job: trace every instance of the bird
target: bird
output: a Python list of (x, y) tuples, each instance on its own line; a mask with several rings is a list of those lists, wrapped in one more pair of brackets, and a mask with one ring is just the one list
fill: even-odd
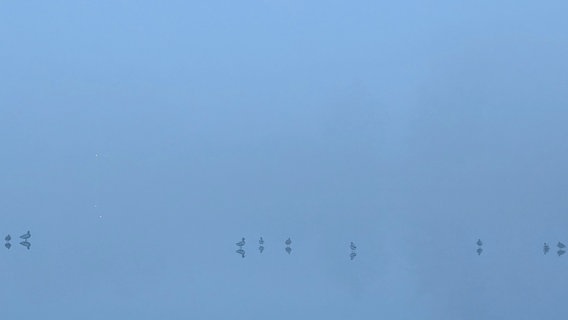
[(352, 260), (356, 257), (357, 254), (355, 252), (351, 252), (350, 257), (351, 261)]
[(356, 246), (352, 241), (350, 245), (351, 250), (355, 250), (358, 248)]
[(24, 246), (29, 250), (31, 245), (31, 243), (25, 240), (19, 243)]
[(565, 254), (566, 251), (564, 250), (558, 250), (557, 252), (558, 256), (560, 256), (564, 254)]
[(548, 244), (546, 243), (544, 243), (543, 250), (543, 251), (545, 255), (549, 252), (550, 248)]
[(292, 250), (290, 247), (286, 247), (285, 249), (288, 254), (290, 254)]
[(8, 250), (9, 249), (11, 248), (11, 244), (7, 242), (6, 244), (5, 242), (5, 246)]
[(557, 247), (562, 249), (566, 247), (562, 242), (558, 242)]
[(290, 238), (288, 238), (285, 242), (285, 244), (289, 246), (292, 242)]
[(263, 237), (260, 237), (259, 242), (260, 245), (263, 245), (264, 243)]
[(483, 242), (479, 239), (478, 238), (477, 244), (478, 246), (482, 246), (483, 244)]
[(481, 248), (479, 248), (476, 250), (478, 255), (482, 255), (481, 254), (483, 251), (483, 249)]
[(260, 245), (262, 246), (259, 246), (259, 250), (261, 254), (264, 250), (264, 246)]
[(236, 243), (237, 246), (241, 247), (245, 245), (245, 238), (243, 237), (241, 241)]
[(20, 236), (20, 238), (26, 240), (30, 238), (31, 236), (29, 229), (26, 234)]
[(6, 240), (7, 242), (11, 240), (11, 236), (9, 235), (8, 234), (5, 238), (5, 242)]

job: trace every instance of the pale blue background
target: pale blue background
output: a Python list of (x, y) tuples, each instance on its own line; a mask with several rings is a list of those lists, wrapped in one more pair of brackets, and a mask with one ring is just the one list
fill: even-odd
[[(10, 251), (0, 246), (0, 319), (428, 319), (443, 320), (564, 319), (568, 292), (568, 256), (542, 255), (542, 242), (568, 241), (568, 22), (566, 1), (352, 1), (246, 0), (236, 1), (0, 0), (0, 234), (16, 237), (30, 228), (32, 235), (30, 252), (16, 243)], [(241, 236), (247, 237), (247, 257), (243, 260), (234, 251)], [(357, 242), (359, 255), (353, 262), (349, 258), (349, 241)], [(485, 242), (485, 252), (478, 258), (475, 243), (480, 236)], [(262, 234), (267, 250), (259, 256), (255, 243)], [(283, 242), (290, 235), (294, 251), (288, 257)]]

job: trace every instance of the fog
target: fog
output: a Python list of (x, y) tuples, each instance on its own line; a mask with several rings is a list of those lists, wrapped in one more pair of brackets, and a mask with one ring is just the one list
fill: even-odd
[[(0, 317), (30, 319), (384, 319), (564, 319), (567, 256), (557, 256), (557, 241), (567, 243), (568, 119), (568, 23), (565, 2), (507, 1), (450, 2), (307, 1), (72, 1), (0, 1), (0, 236), (12, 235), (11, 249), (0, 247)], [(30, 250), (19, 243), (28, 229), (31, 233)], [(235, 252), (243, 236), (245, 257)], [(351, 241), (358, 255), (351, 260)], [(260, 236), (264, 241), (262, 254), (258, 249)], [(484, 252), (476, 253), (479, 238)], [(551, 252), (542, 254), (545, 241)], [(291, 252), (284, 250), (289, 237)]]

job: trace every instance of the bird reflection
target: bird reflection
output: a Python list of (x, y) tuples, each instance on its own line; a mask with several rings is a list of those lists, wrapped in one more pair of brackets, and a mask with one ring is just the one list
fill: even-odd
[(285, 250), (288, 254), (290, 254), (292, 250), (290, 247), (286, 247)]
[(478, 255), (482, 255), (480, 254), (484, 251), (483, 250), (482, 248), (478, 248), (476, 251)]
[(24, 246), (29, 250), (31, 246), (31, 243), (25, 240), (19, 243)]
[(560, 256), (566, 253), (566, 251), (561, 249), (557, 251), (557, 255)]
[(239, 249), (235, 251), (237, 252), (235, 253), (241, 254), (242, 258), (246, 257), (245, 256), (245, 250), (241, 249)]
[(355, 252), (351, 252), (350, 257), (351, 261), (352, 260), (357, 256), (357, 253)]

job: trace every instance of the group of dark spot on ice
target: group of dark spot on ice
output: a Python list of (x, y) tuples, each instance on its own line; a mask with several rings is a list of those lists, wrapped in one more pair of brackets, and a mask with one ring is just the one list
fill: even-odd
[[(245, 238), (243, 236), (241, 240), (235, 244), (240, 248), (235, 251), (236, 253), (241, 255), (242, 258), (245, 258), (245, 255), (246, 251), (242, 248), (245, 246), (246, 242)], [(284, 241), (285, 247), (284, 249), (286, 253), (291, 254), (292, 250), (291, 246), (292, 242), (291, 237), (287, 237), (289, 238)], [(350, 244), (351, 253), (350, 254), (350, 259), (353, 260), (357, 255), (356, 250), (357, 248), (353, 241)], [(263, 237), (260, 237), (259, 242), (258, 240), (259, 245), (258, 249), (261, 254), (262, 254), (265, 249), (264, 244), (265, 243)]]
[[(243, 248), (246, 242), (244, 236), (240, 241), (235, 244), (240, 248), (235, 252), (239, 254), (244, 258), (245, 256), (245, 251)], [(556, 253), (560, 257), (566, 253), (566, 245), (559, 241), (556, 245), (558, 249)], [(351, 261), (357, 256), (357, 247), (354, 242), (350, 242), (350, 247), (351, 251), (349, 256)], [(479, 238), (476, 243), (478, 248), (476, 249), (477, 255), (481, 255), (484, 251), (483, 246), (483, 241)], [(292, 242), (289, 237), (284, 243), (286, 245), (285, 250), (289, 255), (292, 250), (290, 246)], [(264, 245), (264, 241), (263, 237), (260, 237), (259, 241), (259, 252), (262, 253), (265, 249)], [(550, 251), (550, 246), (546, 243), (544, 243), (543, 251), (545, 255)]]
[[(239, 247), (239, 249), (235, 251), (243, 257), (244, 259), (246, 251), (242, 248), (246, 245), (246, 241), (244, 237), (240, 241), (235, 244)], [(284, 242), (286, 246), (285, 251), (289, 254), (290, 254), (292, 250), (290, 246), (292, 242), (290, 238), (289, 238)], [(259, 242), (258, 240), (259, 245), (258, 249), (261, 254), (262, 254), (265, 249), (264, 245), (264, 241), (263, 237), (260, 237)]]
[[(557, 254), (559, 257), (565, 254), (566, 252), (566, 245), (559, 241), (556, 246), (557, 246), (558, 250), (557, 249)], [(478, 238), (477, 244), (478, 248), (476, 251), (479, 256), (483, 251), (483, 242), (479, 239)], [(543, 252), (545, 256), (550, 251), (550, 247), (549, 244), (545, 242), (543, 246)]]
[[(21, 245), (25, 247), (29, 250), (31, 246), (31, 243), (27, 240), (32, 237), (30, 231), (26, 231), (28, 232), (20, 236), (21, 237), (19, 238), (24, 240), (20, 242)], [(6, 249), (10, 249), (12, 246), (11, 242), (12, 238), (9, 234), (7, 235), (6, 235), (4, 239), (5, 241), (5, 247)]]
[[(561, 256), (566, 253), (566, 245), (561, 242), (558, 242), (556, 246), (558, 247), (557, 254), (559, 256)], [(543, 247), (543, 251), (545, 255), (550, 251), (550, 246), (546, 243), (544, 243)]]

